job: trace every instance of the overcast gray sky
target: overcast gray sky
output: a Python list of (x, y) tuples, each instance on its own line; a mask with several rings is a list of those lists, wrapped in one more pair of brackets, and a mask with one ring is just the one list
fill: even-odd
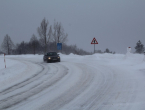
[(126, 53), (126, 48), (131, 46), (134, 53), (134, 47), (139, 39), (145, 46), (145, 0), (0, 0), (0, 45), (3, 40), (5, 35), (8, 34), (11, 38), (14, 43), (19, 43), (22, 41), (28, 42), (33, 34), (36, 34), (38, 37), (37, 31), (37, 27), (39, 27), (41, 22), (44, 18), (44, 17), (48, 20), (50, 25), (53, 25), (55, 19), (56, 21), (61, 23), (64, 29), (65, 33), (68, 33), (68, 45), (76, 44), (78, 47), (90, 52), (93, 52), (94, 48), (94, 45), (91, 45), (91, 42), (94, 37), (96, 38), (99, 44), (96, 45), (96, 50), (100, 50), (104, 51), (107, 48), (118, 53)]

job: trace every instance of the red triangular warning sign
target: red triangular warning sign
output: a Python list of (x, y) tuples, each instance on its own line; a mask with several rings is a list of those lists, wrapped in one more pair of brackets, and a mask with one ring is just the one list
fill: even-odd
[(98, 44), (97, 40), (94, 38), (93, 39), (91, 43), (92, 44)]

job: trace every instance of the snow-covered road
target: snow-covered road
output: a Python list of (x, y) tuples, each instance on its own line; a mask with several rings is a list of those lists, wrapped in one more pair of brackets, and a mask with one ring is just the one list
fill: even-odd
[(6, 56), (7, 67), (5, 70), (2, 54), (0, 57), (0, 110), (63, 110), (145, 110), (145, 61), (143, 61), (143, 55), (136, 55), (132, 54), (128, 55), (112, 54), (98, 54), (87, 56), (69, 55), (65, 55), (61, 54), (61, 62), (57, 63), (46, 63), (42, 61), (42, 55), (28, 55)]

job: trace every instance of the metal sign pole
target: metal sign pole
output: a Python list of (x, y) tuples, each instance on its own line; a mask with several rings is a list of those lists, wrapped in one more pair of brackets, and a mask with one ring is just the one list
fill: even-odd
[(91, 43), (92, 44), (94, 44), (94, 54), (95, 52), (95, 44), (99, 44), (98, 43), (97, 41), (94, 37)]
[(94, 54), (95, 52), (95, 43), (94, 45)]

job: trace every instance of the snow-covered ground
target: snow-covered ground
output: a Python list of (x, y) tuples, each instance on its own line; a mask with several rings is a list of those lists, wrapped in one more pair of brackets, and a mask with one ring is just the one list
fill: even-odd
[(144, 55), (134, 54), (129, 54), (125, 55), (121, 54), (98, 54), (82, 56), (72, 54), (66, 55), (60, 54), (61, 58), (61, 62), (57, 63), (47, 63), (42, 61), (43, 55), (12, 55), (6, 56), (6, 64), (7, 68), (5, 70), (4, 59), (3, 55), (0, 55), (0, 110), (145, 110), (145, 60)]

